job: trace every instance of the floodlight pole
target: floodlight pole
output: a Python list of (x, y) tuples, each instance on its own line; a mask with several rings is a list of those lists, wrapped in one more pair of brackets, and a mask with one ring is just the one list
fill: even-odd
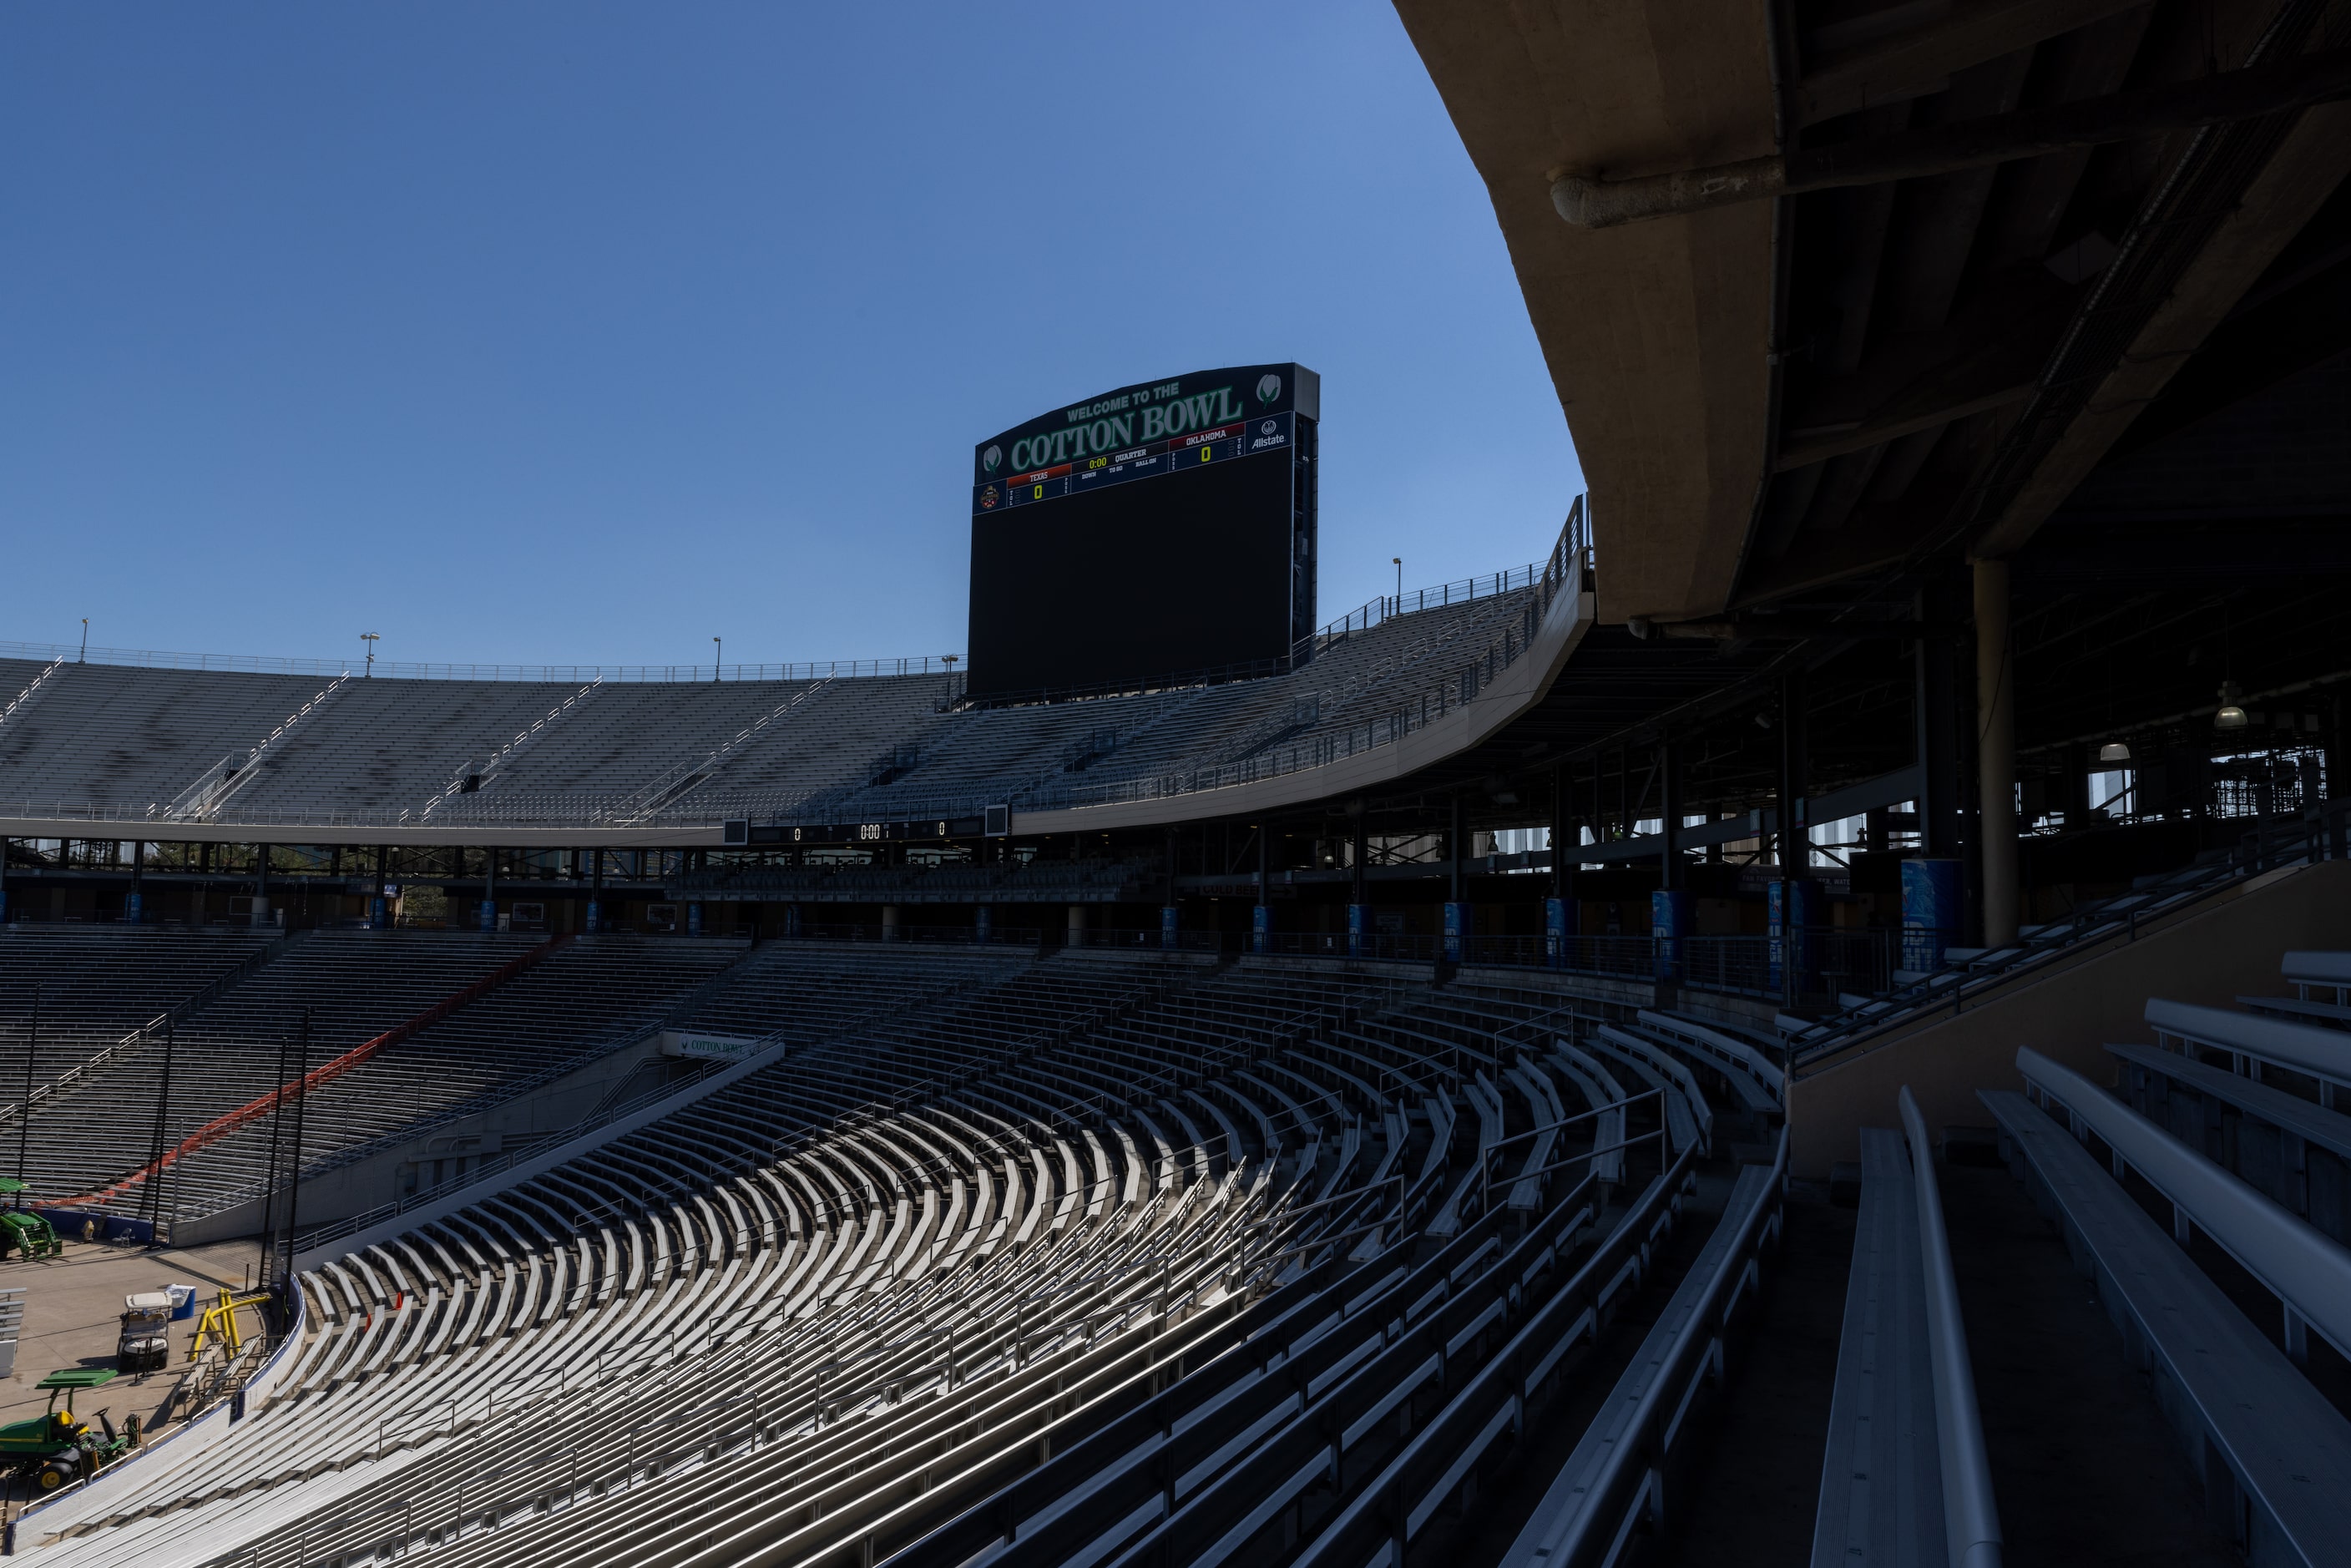
[(163, 1219), (161, 1205), (161, 1188), (168, 1128), (168, 1112), (175, 1040), (174, 1024), (169, 1013), (164, 1016), (165, 1049), (157, 1102), (144, 1205), (151, 1225), (160, 1225)]
[(1396, 569), (1395, 612), (1401, 614), (1402, 562), (1400, 557), (1395, 557), (1392, 560)]
[(305, 1008), (298, 1043), (297, 1088), (292, 1155), (287, 1209), (284, 1271), (281, 1277), (287, 1287), (290, 1301), (298, 1247), (296, 1226), (303, 1157), (308, 1049), (311, 1027), (312, 1009)]
[(265, 1187), (261, 1252), (258, 1263), (261, 1283), (266, 1289), (274, 1275), (277, 1257), (277, 1182), (281, 1164), (282, 1140), (289, 1050), (293, 1040), (290, 1033), (281, 1034), (277, 1076), (277, 1086), (270, 1123), (270, 1152)]
[(714, 684), (718, 683), (723, 677), (723, 638), (715, 635), (712, 640), (715, 645), (714, 666)]
[(81, 622), (82, 630), (81, 638), (79, 662), (86, 664), (89, 621), (89, 617), (82, 617)]
[(373, 643), (380, 639), (379, 634), (371, 632), (360, 634), (361, 640), (366, 646), (366, 657), (362, 678), (371, 678), (372, 664), (375, 656)]
[(24, 1095), (19, 1107), (20, 1136), (16, 1179), (21, 1184), (25, 1181), (27, 1158), (31, 1100), (35, 1078), (42, 986), (37, 981), (34, 988), (32, 1008), (27, 1037)]

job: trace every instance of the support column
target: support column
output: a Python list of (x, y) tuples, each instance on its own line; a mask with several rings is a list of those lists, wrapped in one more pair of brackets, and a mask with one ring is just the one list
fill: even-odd
[[(7, 898), (5, 877), (8, 840), (0, 836), (0, 924), (5, 924), (8, 918)], [(194, 924), (201, 925), (200, 918)]]
[(1270, 951), (1270, 921), (1269, 856), (1272, 824), (1269, 821), (1259, 823), (1257, 830), (1256, 897), (1252, 914), (1251, 950), (1261, 954)]
[(894, 904), (883, 905), (881, 913), (882, 936), (885, 942), (895, 941), (899, 936), (900, 908)]
[(1769, 914), (1771, 968), (1784, 1008), (1793, 1009), (1802, 993), (1807, 946), (1804, 931), (1810, 914), (1811, 883), (1805, 878), (1809, 837), (1803, 819), (1802, 799), (1805, 779), (1802, 689), (1792, 674), (1782, 680), (1779, 706), (1780, 741), (1775, 800), (1775, 855), (1779, 877), (1772, 885)]
[(596, 934), (601, 928), (601, 905), (603, 880), (603, 851), (601, 846), (591, 850), (590, 894), (586, 909), (583, 928), (587, 934)]
[(1458, 791), (1450, 797), (1447, 838), (1448, 897), (1443, 910), (1443, 956), (1447, 961), (1461, 962), (1465, 949), (1464, 939), (1468, 923), (1467, 907), (1463, 896), (1463, 814), (1461, 798)]
[(268, 873), (269, 870), (269, 844), (256, 844), (256, 892), (252, 901), (252, 914), (255, 925), (269, 925)]
[(496, 851), (494, 846), (485, 850), (485, 877), (484, 894), (477, 907), (477, 925), (483, 932), (495, 933), (496, 926)]
[(1677, 978), (1690, 925), (1691, 905), (1678, 846), (1681, 806), (1677, 747), (1668, 738), (1660, 741), (1657, 758), (1661, 818), (1661, 883), (1652, 897), (1651, 932), (1655, 944), (1656, 975), (1661, 981)]
[(1986, 946), (2004, 946), (2016, 941), (2020, 918), (2017, 841), (2013, 660), (2010, 645), (2010, 563), (2001, 559), (1973, 562), (1974, 612), (1977, 658), (1978, 750), (1984, 936)]
[(1165, 832), (1167, 894), (1160, 913), (1161, 944), (1164, 949), (1176, 949), (1179, 944), (1180, 915), (1176, 888), (1180, 867), (1178, 830), (1171, 825)]
[(1367, 894), (1367, 837), (1363, 803), (1359, 801), (1353, 815), (1351, 848), (1351, 900), (1348, 909), (1348, 950), (1351, 956), (1363, 956), (1369, 951), (1372, 924)]
[(142, 896), (143, 841), (132, 841), (131, 848), (131, 886), (126, 895), (123, 917), (124, 923), (136, 925), (142, 923), (143, 900)]
[(1084, 904), (1071, 904), (1067, 908), (1066, 946), (1078, 948), (1085, 945), (1087, 924), (1087, 913)]
[(1550, 825), (1551, 874), (1544, 909), (1545, 953), (1547, 966), (1556, 968), (1565, 966), (1567, 944), (1567, 905), (1570, 828), (1567, 795), (1569, 788), (1564, 763), (1552, 770)]
[(388, 929), (391, 924), (388, 902), (384, 890), (389, 870), (389, 846), (378, 845), (376, 849), (372, 881), (370, 891), (370, 928), (380, 930)]

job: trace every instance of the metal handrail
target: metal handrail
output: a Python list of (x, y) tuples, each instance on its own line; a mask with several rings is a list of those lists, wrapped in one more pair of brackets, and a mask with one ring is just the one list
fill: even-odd
[[(466, 1172), (377, 1207), (327, 1224), (298, 1239), (294, 1250), (297, 1257), (460, 1192), (666, 1101), (705, 1090), (714, 1073), (705, 1073), (686, 1082), (660, 1084), (617, 1103), (601, 1104), (574, 1124), (517, 1143)], [(751, 1071), (749, 1064), (771, 1065), (793, 1054), (793, 1042), (777, 1030), (758, 1038), (758, 1049), (720, 1067), (719, 1071)], [(599, 1055), (607, 1056), (678, 1024), (674, 1016), (599, 1047)], [(815, 1052), (855, 1038), (846, 1030), (825, 1040), (804, 1043), (801, 1054)], [(956, 984), (923, 999), (935, 1001), (970, 988)], [(731, 967), (696, 989), (695, 998), (732, 972)], [(870, 1012), (851, 1028), (861, 1027), (875, 1016)], [(885, 1012), (905, 1005), (893, 1003)], [(694, 1005), (689, 998), (680, 1008)]]
[(2287, 864), (2315, 862), (2351, 849), (2351, 802), (2336, 801), (2297, 821), (2266, 825), (2235, 847), (2143, 886), (2078, 908), (2062, 928), (2052, 924), (1993, 952), (1949, 962), (1922, 979), (1820, 1021), (1789, 1039), (1792, 1071), (1864, 1045), (1945, 1009), (1959, 1011), (1968, 997), (2066, 951), (2089, 944), (2137, 939), (2143, 918), (2172, 914), (2251, 877)]
[(281, 954), (299, 934), (280, 935), (132, 1031), (46, 1083), (37, 1086), (23, 1101), (0, 1103), (0, 1124), (16, 1119), (23, 1103), (37, 1109), (43, 1101), (52, 1099), (117, 1056), (152, 1040), (157, 1033), (219, 998), (225, 991)]
[(1934, 1165), (1934, 1150), (1915, 1097), (1907, 1083), (1898, 1092), (1898, 1105), (1910, 1148), (1923, 1270), (1948, 1557), (1952, 1568), (2001, 1568), (2003, 1543)]
[(8, 720), (27, 706), (67, 662), (61, 653), (47, 664), (0, 712), (0, 727), (5, 727)]
[[(1235, 762), (1078, 786), (1053, 779), (1046, 788), (1019, 791), (1017, 803), (1026, 810), (1052, 810), (1161, 799), (1230, 788), (1318, 768), (1398, 741), (1469, 703), (1534, 644), (1532, 636), (1506, 625), (1499, 638), (1466, 660), (1443, 660), (1447, 674), (1348, 727)], [(643, 792), (483, 791), (437, 811), (453, 827), (496, 824), (564, 826), (705, 827), (740, 816), (778, 822), (809, 815), (841, 796), (839, 784), (782, 796), (726, 798), (694, 789), (690, 808), (645, 807)], [(703, 677), (691, 667), (530, 667), (386, 664), (387, 678), (655, 681), (695, 682)], [(1544, 564), (1495, 575), (1499, 592), (1530, 592), (1538, 619), (1562, 591), (1579, 591), (1589, 553), (1587, 516), (1579, 503)], [(414, 821), (417, 808), (237, 810), (225, 802), (232, 789), (206, 806), (202, 820), (223, 826), (400, 827)], [(736, 668), (737, 679), (805, 680), (946, 673), (944, 662), (927, 659)], [(0, 804), (0, 816), (83, 821), (141, 821), (172, 814), (170, 805), (25, 800)], [(174, 668), (235, 669), (268, 667), (270, 673), (306, 674), (310, 661), (222, 660), (209, 655), (152, 654), (93, 649), (102, 662)], [(889, 808), (893, 820), (972, 817), (1004, 800), (998, 789), (919, 800)], [(320, 664), (319, 672), (349, 676), (340, 664)], [(0, 657), (17, 645), (0, 643)]]
[(1480, 1163), (1479, 1199), (1481, 1215), (1490, 1206), (1492, 1190), (1497, 1186), (1514, 1188), (1520, 1183), (1546, 1176), (1666, 1137), (1667, 1129), (1662, 1126), (1613, 1144), (1583, 1150), (1541, 1166), (1497, 1176)]
[[(717, 679), (733, 682), (813, 680), (829, 676), (875, 677), (953, 674), (945, 655), (859, 660), (821, 660), (771, 664), (700, 665), (517, 665), (482, 664), (376, 662), (382, 678), (574, 685), (588, 680), (652, 684), (706, 684)], [(197, 672), (316, 676), (347, 674), (348, 663), (342, 660), (217, 654), (92, 647), (84, 652), (73, 645), (0, 642), (0, 657)]]
[[(1730, 1239), (1712, 1274), (1705, 1278), (1684, 1325), (1667, 1346), (1623, 1429), (1564, 1513), (1552, 1520), (1539, 1512), (1500, 1557), (1507, 1568), (1576, 1568), (1610, 1562), (1636, 1522), (1656, 1511), (1660, 1474), (1667, 1451), (1691, 1427), (1683, 1420), (1700, 1379), (1719, 1375), (1723, 1321), (1740, 1298), (1756, 1283), (1761, 1252), (1779, 1229), (1789, 1153), (1788, 1133), (1782, 1128), (1770, 1173), (1745, 1213), (1723, 1216), (1716, 1231)], [(1683, 1150), (1673, 1170), (1687, 1172), (1695, 1156), (1695, 1148)]]

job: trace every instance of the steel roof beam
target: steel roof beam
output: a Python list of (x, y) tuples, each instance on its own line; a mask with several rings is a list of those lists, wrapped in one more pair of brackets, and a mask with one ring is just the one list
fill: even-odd
[(2351, 97), (2351, 48), (2316, 52), (2277, 66), (2261, 66), (2153, 88), (1709, 167), (1618, 180), (1596, 172), (1561, 171), (1551, 184), (1554, 208), (1565, 222), (1580, 228), (1601, 228), (1778, 196), (1954, 172), (2049, 153), (2264, 117)]

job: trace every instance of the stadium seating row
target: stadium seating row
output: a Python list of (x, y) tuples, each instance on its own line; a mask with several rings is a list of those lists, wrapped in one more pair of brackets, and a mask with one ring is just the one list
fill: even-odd
[(975, 815), (984, 804), (1065, 804), (1072, 791), (1207, 776), (1278, 743), (1289, 748), (1343, 735), (1447, 682), (1455, 666), (1525, 646), (1536, 589), (1523, 587), (1401, 614), (1326, 643), (1314, 660), (1285, 676), (1048, 704), (964, 709), (952, 676), (931, 674), (690, 683), (341, 679), (0, 659), (0, 692), (26, 694), (0, 727), (0, 773), (9, 779), (0, 811), (19, 816), (389, 826), (704, 822), (741, 815), (839, 821)]
[(1053, 956), (773, 943), (699, 991), (694, 1021), (782, 1044), (781, 1059), (566, 1163), (348, 1255), (319, 1255), (301, 1275), (306, 1322), (266, 1401), (222, 1440), (160, 1446), (80, 1509), (68, 1496), (20, 1519), (18, 1540), (64, 1562), (356, 1562), (422, 1552), (462, 1562), (1016, 1561), (1222, 1562), (1269, 1542), (1341, 1538), (1396, 1499), (1423, 1517), (1500, 1450), (1516, 1417), (1574, 1379), (1575, 1354), (1650, 1278), (1659, 1239), (1696, 1201), (1735, 1206), (1750, 1238), (1768, 1221), (1765, 1171), (1734, 1184), (1712, 1143), (1723, 1132), (1771, 1135), (1779, 1109), (1729, 1090), (1750, 1043), (1672, 1016), (1584, 1018), (1553, 994), (1256, 957), (1233, 963), (1074, 950)]
[[(1981, 1091), (2005, 1159), (2051, 1219), (2154, 1391), (2203, 1485), (2207, 1522), (2254, 1563), (2318, 1563), (2351, 1560), (2351, 1422), (2306, 1372), (2314, 1331), (2339, 1354), (2351, 1350), (2351, 1250), (2345, 1248), (2344, 1179), (2351, 1125), (2334, 1106), (2351, 1076), (2351, 1014), (2341, 1006), (2351, 955), (2288, 953), (2282, 967), (2295, 998), (2241, 998), (2244, 1011), (2149, 999), (2145, 1010), (2160, 1045), (2109, 1044), (2122, 1081), (2114, 1092), (2026, 1046), (2015, 1054), (2024, 1089)], [(1905, 1090), (1908, 1135), (1865, 1133), (1860, 1213), (1813, 1553), (1814, 1564), (1879, 1561), (1998, 1563), (2002, 1546), (1934, 1191), (1933, 1146)], [(2217, 1246), (2248, 1282), (2235, 1287), (2199, 1266), (2191, 1245), (2199, 1235)], [(2272, 1304), (2273, 1333), (2259, 1322), (2245, 1291)]]

